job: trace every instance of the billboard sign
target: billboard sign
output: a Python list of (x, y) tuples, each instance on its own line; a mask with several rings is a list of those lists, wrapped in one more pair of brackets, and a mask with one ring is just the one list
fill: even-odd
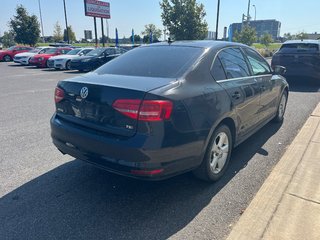
[(92, 39), (92, 31), (90, 30), (84, 30), (85, 39), (87, 40), (88, 39)]
[(87, 16), (103, 18), (110, 19), (110, 3), (96, 0), (84, 0), (85, 14)]

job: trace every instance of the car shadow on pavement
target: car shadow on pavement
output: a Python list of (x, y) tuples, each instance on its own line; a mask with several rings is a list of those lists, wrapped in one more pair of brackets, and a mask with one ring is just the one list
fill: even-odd
[[(277, 132), (282, 124), (268, 124), (234, 150), (230, 166), (222, 179), (214, 184), (210, 184), (196, 179), (189, 173), (159, 182), (146, 182), (119, 176), (111, 174), (78, 160), (68, 162), (28, 182), (4, 196), (0, 199), (0, 231), (1, 239), (116, 239), (166, 239), (181, 230), (193, 220), (234, 177), (240, 170), (246, 166), (251, 158), (259, 151), (266, 151), (261, 148), (269, 138)], [(210, 206), (212, 211), (221, 211), (218, 206)], [(43, 159), (44, 164), (47, 159)]]
[(24, 65), (12, 63), (13, 64), (8, 64), (9, 67), (24, 67)]
[(69, 71), (65, 71), (65, 73), (70, 74), (85, 74), (89, 72), (83, 72), (76, 70), (71, 70)]

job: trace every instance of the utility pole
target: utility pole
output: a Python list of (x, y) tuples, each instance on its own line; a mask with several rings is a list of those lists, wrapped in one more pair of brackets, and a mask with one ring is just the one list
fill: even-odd
[(219, 19), (220, 5), (220, 0), (218, 0), (217, 11), (216, 27), (215, 40), (218, 40), (218, 29)]
[(248, 2), (247, 18), (247, 22), (249, 23), (251, 18), (250, 15), (250, 0)]
[(68, 27), (67, 18), (66, 7), (65, 0), (63, 0), (64, 6), (65, 21), (66, 25), (66, 36), (68, 44), (70, 43), (69, 38), (69, 34)]
[(41, 7), (40, 0), (38, 0), (39, 9), (40, 17), (41, 30), (42, 34), (42, 38), (43, 42), (45, 42), (44, 35), (43, 25), (42, 16)]
[(254, 7), (255, 11), (255, 15), (254, 19), (256, 22), (256, 6), (255, 5), (251, 5)]

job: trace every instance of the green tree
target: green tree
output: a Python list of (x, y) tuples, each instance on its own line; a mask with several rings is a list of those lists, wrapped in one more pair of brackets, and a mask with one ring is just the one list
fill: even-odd
[(202, 39), (206, 38), (208, 30), (208, 25), (204, 18), (206, 15), (203, 4), (199, 4), (194, 0), (163, 0), (160, 4), (162, 11), (161, 17), (164, 25), (171, 35), (173, 35), (175, 40), (193, 40)]
[[(68, 30), (69, 41), (71, 42), (75, 42), (76, 40), (75, 34), (73, 30), (72, 29), (71, 25), (68, 26)], [(67, 31), (65, 28), (64, 30), (63, 39), (66, 43), (68, 41), (67, 36)]]
[(1, 37), (0, 42), (4, 43), (3, 44), (3, 47), (9, 47), (15, 45), (14, 34), (11, 32), (4, 32), (3, 36)]
[(250, 46), (255, 42), (256, 42), (257, 38), (256, 30), (253, 28), (247, 25), (245, 25), (242, 29), (240, 33), (236, 31), (234, 35), (233, 41), (235, 42), (239, 42), (247, 45)]
[(145, 40), (147, 38), (149, 43), (150, 33), (152, 32), (153, 43), (154, 42), (155, 42), (159, 41), (160, 37), (161, 37), (162, 33), (161, 29), (159, 29), (153, 24), (149, 24), (145, 25), (145, 30), (140, 33), (144, 36)]
[[(140, 35), (136, 35), (135, 33), (134, 38), (134, 42), (136, 43), (140, 43), (141, 39)], [(130, 42), (132, 42), (132, 35), (130, 38)]]
[(59, 42), (63, 40), (62, 29), (58, 21), (57, 21), (54, 26), (53, 38), (55, 42)]
[(298, 32), (300, 33), (296, 34), (296, 39), (301, 39), (299, 40), (308, 39), (308, 37), (307, 33), (303, 32)]
[(294, 37), (295, 36), (290, 34), (292, 33), (284, 33), (284, 38), (287, 40), (292, 40)]
[(34, 15), (29, 16), (29, 15), (26, 9), (22, 5), (18, 5), (16, 9), (16, 15), (9, 21), (9, 25), (12, 30), (14, 34), (14, 38), (17, 43), (26, 44), (33, 46), (38, 42), (40, 35), (40, 26), (37, 17)]
[(262, 36), (261, 35), (260, 42), (266, 46), (267, 48), (273, 41), (272, 36), (270, 34), (266, 33)]

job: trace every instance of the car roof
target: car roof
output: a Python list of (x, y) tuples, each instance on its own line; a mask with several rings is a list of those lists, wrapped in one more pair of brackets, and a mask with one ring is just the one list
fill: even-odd
[(318, 40), (302, 39), (304, 40), (289, 40), (284, 42), (283, 44), (298, 44), (296, 43), (302, 44), (300, 43), (311, 44), (309, 43), (314, 44), (320, 44), (320, 41)]
[(240, 43), (223, 41), (205, 40), (193, 40), (189, 41), (175, 41), (170, 43), (166, 42), (155, 43), (153, 44), (143, 46), (143, 47), (158, 46), (168, 46), (166, 45), (176, 46), (195, 47), (213, 49), (220, 49), (225, 47), (234, 46), (248, 47), (249, 46)]

